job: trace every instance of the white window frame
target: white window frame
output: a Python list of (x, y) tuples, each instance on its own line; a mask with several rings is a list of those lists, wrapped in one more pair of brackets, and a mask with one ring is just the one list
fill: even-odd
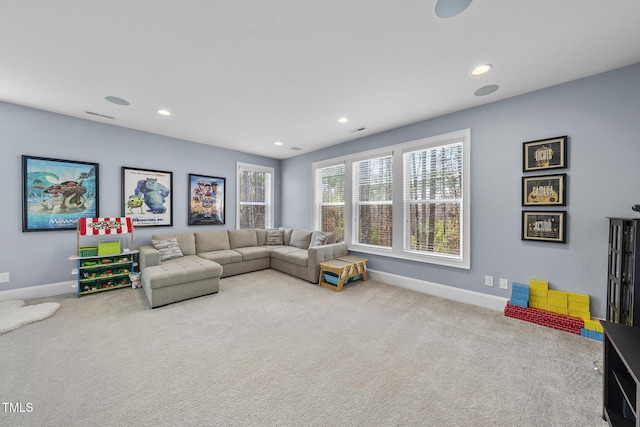
[(331, 161), (327, 162), (316, 162), (313, 166), (313, 177), (312, 182), (314, 183), (313, 188), (313, 217), (312, 221), (315, 230), (322, 230), (322, 206), (342, 206), (346, 217), (347, 205), (347, 194), (351, 194), (346, 187), (346, 181), (344, 184), (343, 192), (344, 202), (336, 202), (326, 203), (322, 201), (322, 193), (321, 186), (322, 182), (319, 173), (323, 169), (342, 166), (345, 167), (345, 181), (346, 179), (346, 166), (344, 161)]
[[(240, 162), (236, 162), (236, 229), (240, 228), (240, 210), (241, 205), (249, 204), (254, 205), (265, 205), (265, 228), (274, 228), (274, 209), (275, 169), (271, 167)], [(264, 203), (246, 203), (241, 201), (241, 171), (244, 170), (265, 173), (270, 175), (270, 179), (269, 188), (264, 191), (266, 191)]]
[[(312, 180), (314, 187), (312, 217), (312, 223), (317, 226), (319, 222), (316, 198), (316, 183), (317, 169), (327, 167), (341, 163), (345, 163), (345, 203), (344, 234), (349, 250), (353, 251), (465, 269), (470, 269), (471, 261), (471, 230), (470, 226), (471, 210), (470, 206), (471, 188), (470, 180), (471, 136), (470, 128), (458, 131), (376, 149), (312, 163)], [(462, 191), (460, 235), (460, 255), (453, 256), (427, 252), (421, 253), (414, 251), (405, 250), (405, 242), (407, 218), (405, 214), (405, 206), (403, 198), (404, 188), (403, 154), (407, 152), (447, 145), (460, 141), (462, 145)], [(388, 155), (390, 152), (393, 157), (393, 177), (392, 248), (386, 248), (375, 246), (358, 244), (354, 234), (357, 226), (355, 216), (353, 212), (353, 173), (352, 166), (354, 162)]]

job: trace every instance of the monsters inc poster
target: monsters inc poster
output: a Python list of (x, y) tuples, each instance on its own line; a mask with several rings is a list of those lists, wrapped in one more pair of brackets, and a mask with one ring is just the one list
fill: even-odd
[(82, 217), (99, 217), (98, 204), (98, 164), (73, 161), (26, 156), (22, 156), (23, 180), (23, 231), (43, 231), (76, 229), (78, 219)]
[(122, 169), (123, 195), (122, 216), (131, 217), (135, 226), (172, 226), (172, 172), (139, 169), (124, 167)]

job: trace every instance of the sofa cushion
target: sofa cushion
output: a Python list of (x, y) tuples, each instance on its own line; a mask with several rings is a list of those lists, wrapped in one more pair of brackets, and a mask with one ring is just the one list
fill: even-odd
[(309, 245), (309, 247), (321, 246), (326, 244), (328, 236), (328, 235), (322, 232), (316, 231), (314, 231), (311, 237), (311, 241)]
[(164, 240), (172, 238), (176, 239), (183, 255), (196, 255), (196, 251), (195, 238), (194, 233), (163, 233), (159, 234), (154, 234), (151, 239), (160, 240)]
[(300, 249), (290, 246), (283, 246), (281, 247), (275, 247), (271, 249), (271, 257), (282, 261), (286, 261), (286, 255), (292, 252), (299, 251)]
[(255, 229), (257, 238), (257, 242), (258, 246), (264, 246), (266, 243), (267, 237), (267, 233), (266, 229)]
[(147, 268), (142, 273), (144, 281), (149, 284), (150, 288), (154, 289), (195, 281), (218, 277), (222, 274), (223, 269), (219, 264), (209, 261), (195, 255), (191, 255), (170, 260), (159, 265)]
[(164, 262), (172, 259), (184, 257), (181, 251), (177, 241), (175, 238), (170, 238), (168, 239), (152, 239), (152, 244), (156, 250), (160, 251), (160, 261)]
[(284, 245), (289, 245), (290, 243), (291, 235), (293, 231), (293, 228), (289, 228), (281, 227), (279, 229), (283, 230), (283, 237)]
[(210, 260), (222, 265), (234, 263), (242, 261), (242, 255), (238, 252), (234, 250), (220, 250), (216, 251), (200, 253), (197, 255), (205, 259)]
[(308, 250), (296, 250), (286, 254), (286, 262), (300, 266), (304, 267), (308, 267)]
[(255, 229), (228, 229), (229, 236), (229, 240), (231, 249), (246, 247), (257, 246), (257, 237)]
[(252, 247), (236, 248), (235, 251), (241, 254), (243, 262), (245, 261), (263, 258), (269, 258), (271, 250), (267, 247), (261, 246), (263, 247)]
[(266, 245), (283, 245), (284, 243), (284, 230), (280, 229), (267, 229), (266, 232)]
[(219, 250), (229, 250), (230, 248), (229, 238), (227, 230), (214, 230), (195, 232), (195, 236), (196, 252), (197, 254)]
[(337, 241), (337, 236), (335, 233), (331, 232), (313, 231), (311, 239), (310, 247), (336, 243)]
[(325, 244), (330, 244), (337, 243), (338, 241), (338, 236), (336, 233), (332, 232), (325, 232), (326, 236), (327, 234), (327, 239)]
[(296, 247), (300, 249), (308, 249), (311, 241), (312, 231), (300, 229), (294, 229), (291, 235), (289, 245)]

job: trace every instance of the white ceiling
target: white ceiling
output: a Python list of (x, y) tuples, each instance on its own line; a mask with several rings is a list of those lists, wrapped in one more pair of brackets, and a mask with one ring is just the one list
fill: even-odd
[[(476, 0), (459, 16), (443, 20), (434, 15), (435, 0), (134, 0), (89, 1), (85, 0), (1, 0), (0, 5), (0, 100), (7, 102), (202, 143), (282, 159), (415, 122), (640, 62), (640, 0)], [(493, 70), (484, 76), (470, 77), (469, 70), (481, 63), (493, 63)], [(500, 85), (498, 92), (482, 97), (473, 96), (476, 89), (489, 84)], [(105, 101), (107, 95), (129, 100), (127, 107)], [(167, 118), (155, 113), (162, 107), (173, 113)], [(348, 124), (337, 123), (341, 115), (350, 118)], [(351, 130), (363, 127), (367, 129), (353, 134)], [(86, 111), (114, 118), (89, 115)]]

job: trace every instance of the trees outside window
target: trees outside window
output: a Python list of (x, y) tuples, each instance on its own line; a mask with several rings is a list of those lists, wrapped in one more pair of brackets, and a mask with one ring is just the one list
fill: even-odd
[(241, 163), (237, 163), (238, 198), (237, 215), (237, 228), (273, 228), (273, 178), (274, 172), (273, 168)]

